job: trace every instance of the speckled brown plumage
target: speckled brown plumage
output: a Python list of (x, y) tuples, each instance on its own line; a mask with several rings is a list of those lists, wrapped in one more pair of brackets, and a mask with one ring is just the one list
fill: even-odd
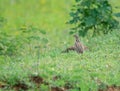
[(68, 48), (64, 51), (61, 52), (68, 52), (72, 50), (72, 51), (76, 51), (78, 53), (83, 53), (85, 51), (83, 50), (89, 49), (83, 45), (79, 39), (80, 38), (76, 35), (74, 35), (75, 39), (75, 41), (74, 46)]
[(78, 36), (76, 35), (74, 35), (75, 39), (75, 43), (74, 46), (77, 53), (83, 53), (84, 50), (84, 46), (83, 45), (80, 41)]

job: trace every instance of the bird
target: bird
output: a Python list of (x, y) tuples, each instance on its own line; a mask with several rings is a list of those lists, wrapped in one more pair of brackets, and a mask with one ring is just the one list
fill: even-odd
[(74, 35), (75, 39), (75, 43), (74, 46), (77, 53), (83, 53), (84, 49), (84, 47), (80, 40), (79, 39), (78, 35)]
[(64, 53), (68, 52), (72, 50), (72, 51), (76, 51), (78, 53), (82, 53), (89, 48), (87, 48), (87, 47), (82, 44), (78, 36), (79, 35), (74, 35), (75, 41), (74, 46), (72, 46), (61, 52)]

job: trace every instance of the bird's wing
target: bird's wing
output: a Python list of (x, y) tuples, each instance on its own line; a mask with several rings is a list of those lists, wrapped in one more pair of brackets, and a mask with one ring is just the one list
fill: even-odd
[(75, 42), (76, 51), (79, 53), (83, 53), (84, 48), (82, 44), (79, 42)]

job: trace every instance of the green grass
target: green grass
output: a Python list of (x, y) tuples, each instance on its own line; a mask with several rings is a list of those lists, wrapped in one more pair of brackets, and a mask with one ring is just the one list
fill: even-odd
[[(5, 32), (13, 36), (21, 36), (21, 31), (17, 28), (24, 27), (24, 25), (28, 25), (28, 26), (32, 24), (34, 26), (45, 31), (46, 31), (46, 35), (44, 35), (40, 34), (40, 37), (47, 38), (49, 42), (41, 44), (42, 42), (37, 41), (42, 47), (39, 49), (32, 48), (37, 45), (36, 41), (33, 41), (32, 44), (23, 46), (26, 48), (19, 50), (22, 55), (22, 56), (18, 54), (18, 55), (13, 57), (5, 56), (0, 55), (0, 83), (2, 82), (11, 86), (12, 86), (18, 82), (16, 81), (23, 81), (28, 85), (33, 87), (28, 91), (33, 91), (37, 88), (34, 88), (33, 84), (29, 80), (29, 76), (34, 75), (39, 75), (42, 77), (52, 85), (50, 86), (59, 86), (61, 87), (65, 85), (66, 81), (67, 81), (74, 85), (76, 87), (74, 88), (80, 87), (82, 91), (88, 91), (90, 87), (93, 91), (97, 91), (97, 83), (92, 79), (98, 79), (105, 83), (109, 85), (115, 84), (119, 86), (120, 86), (120, 78), (119, 80), (120, 74), (120, 38), (120, 30), (115, 30), (107, 35), (103, 36), (103, 35), (96, 37), (90, 38), (86, 37), (81, 39), (84, 44), (88, 46), (89, 50), (84, 52), (83, 54), (78, 54), (75, 52), (65, 53), (61, 53), (64, 49), (70, 46), (74, 45), (74, 40), (73, 36), (68, 34), (69, 30), (69, 26), (64, 23), (69, 19), (69, 18), (68, 14), (72, 5), (74, 2), (74, 0), (67, 1), (63, 0), (58, 1), (54, 0), (51, 1), (47, 0), (39, 0), (39, 3), (33, 0), (29, 1), (30, 0), (23, 1), (25, 0), (18, 0), (21, 2), (19, 3), (13, 4), (9, 4), (10, 0), (0, 0), (0, 14), (6, 18), (7, 19), (7, 23), (1, 28), (0, 27), (0, 31)], [(61, 75), (61, 79), (54, 81), (53, 82), (52, 78), (57, 75)], [(45, 90), (49, 88), (42, 85), (41, 89)], [(117, 6), (117, 1), (113, 3)], [(73, 89), (72, 91), (79, 91), (74, 89)], [(10, 91), (8, 87), (7, 89)], [(6, 5), (3, 4), (5, 3)]]
[[(18, 80), (23, 81), (25, 81), (27, 83), (29, 83), (28, 78), (28, 76), (38, 74), (51, 83), (51, 85), (56, 86), (63, 86), (66, 81), (75, 82), (77, 82), (77, 84), (75, 83), (78, 87), (80, 86), (82, 90), (83, 91), (88, 91), (89, 88), (93, 88), (91, 89), (95, 90), (97, 89), (96, 83), (91, 79), (93, 78), (97, 78), (101, 80), (103, 82), (110, 85), (114, 84), (119, 85), (120, 85), (120, 78), (119, 80), (120, 74), (120, 48), (119, 46), (120, 42), (120, 38), (119, 34), (120, 32), (116, 31), (112, 32), (112, 33), (105, 36), (101, 36), (96, 38), (92, 38), (85, 44), (89, 46), (89, 51), (87, 51), (83, 54), (78, 54), (75, 52), (66, 53), (66, 54), (60, 52), (63, 50), (65, 44), (61, 44), (58, 48), (58, 46), (53, 46), (55, 47), (50, 49), (50, 50), (42, 52), (38, 55), (40, 55), (40, 59), (37, 58), (37, 54), (36, 54), (33, 56), (26, 55), (22, 57), (19, 57), (14, 59), (7, 57), (9, 58), (3, 58), (6, 60), (1, 59), (0, 64), (1, 64), (0, 68), (1, 74), (0, 72), (0, 77), (1, 81), (8, 81), (6, 82), (12, 85)], [(57, 75), (61, 75), (62, 77), (62, 79), (57, 81), (56, 82), (52, 81), (52, 77)], [(62, 39), (58, 41), (67, 41), (61, 38)]]

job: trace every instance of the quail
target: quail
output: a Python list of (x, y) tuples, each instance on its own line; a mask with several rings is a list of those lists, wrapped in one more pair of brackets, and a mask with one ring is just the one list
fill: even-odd
[(89, 49), (80, 42), (82, 41), (80, 41), (78, 36), (76, 35), (74, 35), (75, 39), (75, 43), (74, 46), (68, 48), (64, 51), (61, 52), (69, 52), (70, 50), (75, 51), (78, 53), (83, 53), (85, 49), (86, 50)]
[(76, 52), (79, 53), (83, 53), (84, 49), (84, 47), (82, 43), (80, 41), (78, 36), (76, 35), (74, 35), (75, 39), (75, 44), (74, 44)]

